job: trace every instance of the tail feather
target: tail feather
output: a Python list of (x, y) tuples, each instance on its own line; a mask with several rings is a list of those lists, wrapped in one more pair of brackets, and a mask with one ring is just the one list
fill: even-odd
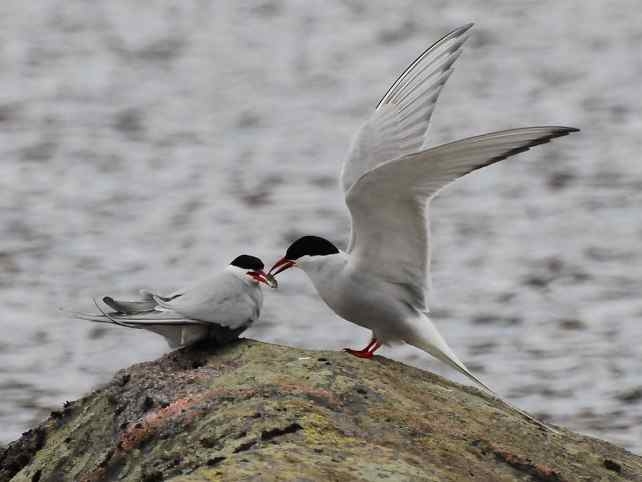
[(77, 312), (66, 312), (75, 318), (84, 320), (98, 323), (115, 324), (119, 324), (126, 325), (131, 328), (139, 328), (136, 326), (129, 326), (126, 322), (114, 323), (114, 321), (108, 317), (104, 315), (100, 314)]
[(174, 312), (154, 311), (129, 315), (125, 314), (112, 312), (99, 314), (76, 312), (69, 313), (76, 318), (94, 322), (117, 324), (118, 325), (126, 325), (129, 327), (144, 328), (150, 325), (181, 326), (204, 325), (208, 325), (208, 323), (202, 321), (190, 319)]
[(538, 420), (529, 414), (500, 397), (497, 393), (473, 374), (470, 371), (459, 359), (445, 341), (434, 325), (428, 317), (424, 316), (415, 326), (419, 329), (406, 342), (430, 354), (465, 376), (475, 383), (491, 395), (496, 398), (512, 410), (534, 423), (538, 426), (554, 433), (558, 433), (558, 431)]
[[(174, 349), (192, 344), (199, 340), (208, 336), (210, 329), (208, 323), (187, 318), (176, 312), (169, 310), (160, 310), (154, 309), (157, 305), (154, 299), (136, 302), (123, 302), (106, 297), (102, 300), (116, 311), (112, 312), (105, 312), (94, 299), (94, 303), (101, 314), (75, 312), (69, 313), (74, 317), (92, 322), (113, 324), (129, 328), (144, 329), (159, 334), (165, 338), (170, 348)], [(152, 309), (147, 309), (151, 301)]]
[(118, 313), (129, 314), (134, 314), (153, 310), (156, 306), (156, 302), (152, 299), (141, 301), (126, 301), (116, 300), (110, 297), (104, 296), (102, 301)]

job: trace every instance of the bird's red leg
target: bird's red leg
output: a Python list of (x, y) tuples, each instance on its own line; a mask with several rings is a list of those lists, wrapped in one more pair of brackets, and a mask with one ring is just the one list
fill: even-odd
[(369, 353), (372, 355), (370, 356), (374, 355), (374, 352), (379, 349), (382, 345), (382, 343), (381, 343), (375, 339), (375, 344), (370, 348)]
[(361, 350), (357, 350), (346, 348), (343, 350), (357, 357), (362, 358), (372, 358), (374, 353), (381, 345), (377, 340), (377, 339), (373, 337), (369, 344), (365, 348)]

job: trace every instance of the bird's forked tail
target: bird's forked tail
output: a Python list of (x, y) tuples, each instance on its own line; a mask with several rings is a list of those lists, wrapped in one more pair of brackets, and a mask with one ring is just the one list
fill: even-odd
[(508, 407), (534, 423), (538, 426), (554, 433), (558, 433), (558, 431), (538, 420), (532, 416), (503, 399), (493, 390), (468, 370), (468, 369), (455, 354), (438, 331), (428, 316), (424, 315), (414, 325), (415, 329), (413, 335), (404, 341), (409, 344), (414, 346), (428, 353), (439, 360), (445, 363), (474, 382), (491, 395), (499, 400)]

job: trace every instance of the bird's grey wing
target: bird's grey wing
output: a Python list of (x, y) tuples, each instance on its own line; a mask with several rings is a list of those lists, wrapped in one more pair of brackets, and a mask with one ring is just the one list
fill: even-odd
[(165, 301), (155, 298), (160, 307), (172, 310), (189, 318), (216, 324), (233, 330), (248, 326), (259, 318), (262, 301), (262, 295), (259, 287), (245, 283), (232, 274), (226, 272), (204, 281), (193, 286), (178, 297), (169, 301)]
[(382, 164), (364, 174), (353, 186), (347, 194), (346, 201), (352, 217), (352, 241), (349, 249), (357, 270), (374, 274), (403, 288), (416, 309), (426, 309), (425, 294), (427, 284), (430, 253), (425, 215), (429, 200), (449, 183), (466, 174), (577, 130), (573, 128), (552, 126), (516, 129), (486, 134), (449, 143)]
[(352, 141), (350, 149), (341, 169), (341, 183), (345, 193), (365, 173), (379, 164), (418, 151), (424, 143), (431, 116), (442, 88), (453, 71), (453, 64), (461, 53), (462, 46), (468, 37), (468, 32), (473, 24), (468, 24), (452, 31), (423, 52), (396, 80), (381, 99), (372, 115), (357, 132)]

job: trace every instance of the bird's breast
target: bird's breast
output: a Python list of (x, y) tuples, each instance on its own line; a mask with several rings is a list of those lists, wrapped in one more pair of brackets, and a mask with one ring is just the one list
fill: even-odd
[(323, 300), (336, 314), (345, 319), (359, 325), (376, 331), (395, 323), (408, 315), (408, 307), (398, 299), (390, 289), (386, 289), (386, 285), (375, 280), (362, 276), (357, 273), (344, 272), (331, 278), (327, 278), (322, 281), (314, 283), (318, 293)]

